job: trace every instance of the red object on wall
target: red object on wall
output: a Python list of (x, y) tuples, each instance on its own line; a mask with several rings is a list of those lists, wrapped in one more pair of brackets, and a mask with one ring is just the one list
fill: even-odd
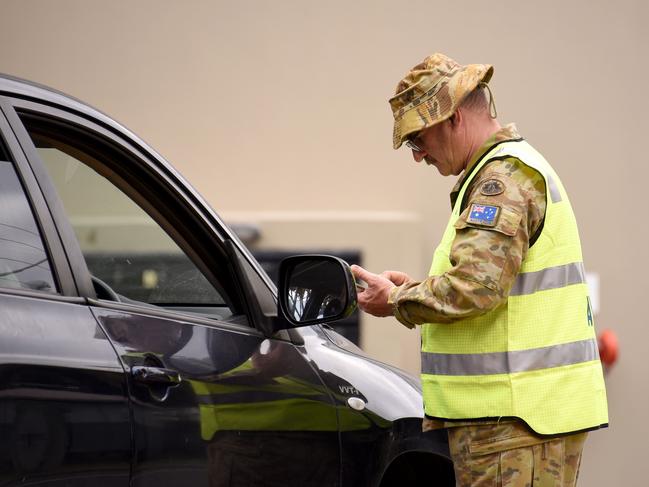
[(619, 349), (617, 335), (612, 330), (606, 329), (599, 333), (598, 342), (600, 358), (603, 364), (608, 367), (612, 366), (617, 361)]

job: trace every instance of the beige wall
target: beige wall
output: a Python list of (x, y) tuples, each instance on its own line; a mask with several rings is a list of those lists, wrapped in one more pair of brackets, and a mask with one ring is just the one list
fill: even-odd
[[(582, 485), (647, 485), (640, 457), (648, 430), (645, 414), (649, 406), (645, 281), (649, 272), (643, 243), (647, 236), (644, 189), (648, 180), (646, 145), (648, 9), (643, 0), (519, 2), (359, 1), (184, 1), (0, 0), (0, 71), (42, 82), (82, 98), (123, 122), (164, 154), (229, 220), (257, 222), (264, 232), (260, 246), (360, 246), (372, 270), (401, 267), (422, 277), (448, 214), (448, 192), (454, 181), (439, 177), (432, 169), (410, 163), (407, 153), (391, 151), (391, 118), (386, 101), (400, 76), (413, 64), (437, 49), (463, 62), (490, 62), (497, 68), (492, 82), (501, 121), (516, 121), (522, 133), (550, 159), (566, 184), (580, 223), (587, 267), (601, 277), (601, 310), (597, 319), (599, 328), (614, 328), (621, 340), (621, 360), (607, 376), (612, 428), (592, 435), (583, 467)], [(416, 337), (388, 321), (372, 322), (364, 323), (365, 347), (377, 356), (412, 370), (416, 365)]]

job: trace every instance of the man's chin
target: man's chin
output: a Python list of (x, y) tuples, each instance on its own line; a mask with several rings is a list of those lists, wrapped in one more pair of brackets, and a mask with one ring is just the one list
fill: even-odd
[(448, 176), (451, 174), (449, 170), (446, 166), (441, 166), (436, 164), (432, 165), (436, 168), (440, 175), (444, 176)]
[(426, 164), (429, 166), (435, 167), (437, 170), (441, 172), (440, 167), (438, 163), (435, 159), (430, 158), (426, 157), (425, 160)]

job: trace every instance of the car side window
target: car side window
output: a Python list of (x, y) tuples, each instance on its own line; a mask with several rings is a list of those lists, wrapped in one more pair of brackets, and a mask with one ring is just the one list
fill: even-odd
[[(114, 170), (103, 162), (96, 149), (89, 151), (86, 144), (57, 134), (55, 128), (43, 128), (42, 124), (32, 125), (28, 119), (22, 119), (57, 191), (73, 228), (92, 278), (98, 298), (148, 306), (156, 306), (183, 312), (195, 313), (219, 319), (231, 319), (235, 314), (227, 303), (221, 290), (216, 289), (165, 229), (128, 195), (113, 182)], [(136, 163), (125, 158), (124, 163)]]
[(14, 166), (9, 160), (8, 154), (3, 145), (2, 139), (0, 139), (0, 287), (33, 290), (49, 293), (57, 293), (55, 282), (43, 241), (27, 198)]

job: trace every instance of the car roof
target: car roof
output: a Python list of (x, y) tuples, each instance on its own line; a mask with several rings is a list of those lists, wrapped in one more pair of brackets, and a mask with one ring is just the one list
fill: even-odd
[[(155, 159), (157, 165), (161, 167), (175, 178), (180, 181), (196, 195), (199, 195), (192, 186), (178, 171), (147, 143), (127, 128), (106, 114), (82, 101), (63, 92), (38, 83), (6, 74), (0, 72), (0, 95), (7, 95), (26, 100), (46, 104), (55, 108), (60, 108), (73, 113), (100, 125), (107, 129), (124, 137), (145, 153), (147, 153)], [(201, 198), (203, 204), (207, 203)]]
[(152, 148), (136, 135), (124, 126), (99, 110), (76, 98), (63, 92), (39, 83), (2, 73), (0, 73), (0, 94), (4, 94), (28, 100), (32, 100), (47, 104), (56, 107), (64, 107), (67, 111), (71, 110), (83, 116), (99, 122), (106, 127), (112, 130), (126, 135), (135, 142), (150, 152), (161, 158)]
[(148, 144), (127, 128), (106, 114), (82, 101), (74, 97), (53, 88), (31, 81), (6, 74), (0, 72), (0, 95), (5, 95), (46, 104), (55, 108), (60, 108), (73, 113), (100, 125), (107, 129), (124, 137), (141, 150), (156, 159), (156, 164), (185, 185), (192, 192), (194, 197), (198, 197), (204, 205), (208, 206), (205, 201), (187, 180), (168, 162)]

